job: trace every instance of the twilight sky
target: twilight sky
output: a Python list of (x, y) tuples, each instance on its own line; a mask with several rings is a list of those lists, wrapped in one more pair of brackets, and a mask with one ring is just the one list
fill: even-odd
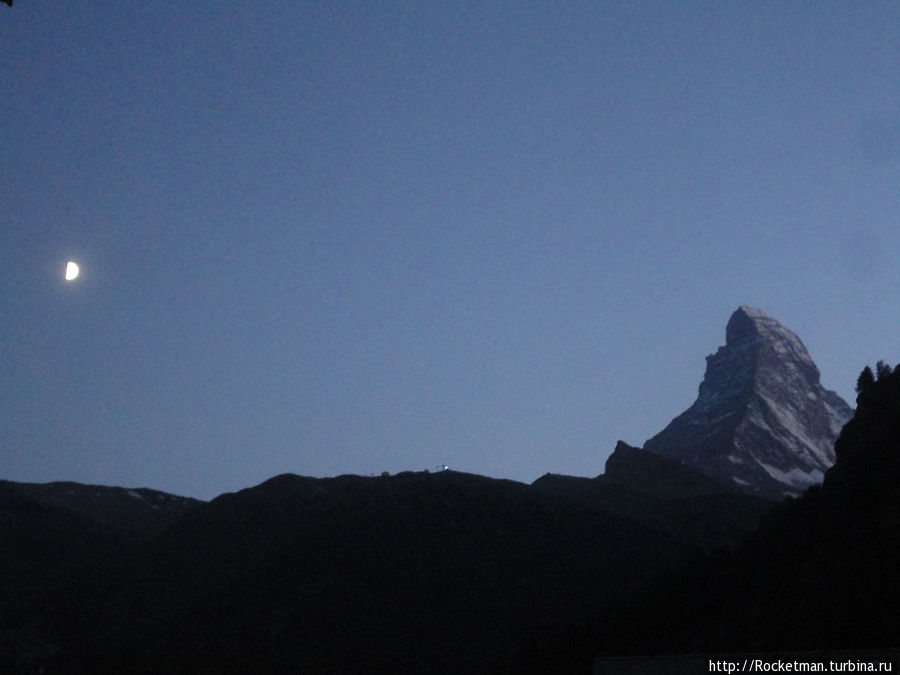
[[(864, 364), (900, 359), (900, 2), (394, 2), (18, 0), (0, 13), (0, 479), (145, 486), (207, 499), (283, 472), (320, 476), (450, 468), (530, 482), (546, 472), (596, 476), (619, 438), (639, 446), (694, 401), (708, 355), (724, 342), (725, 323), (740, 303), (760, 307), (800, 335), (822, 372), (822, 382), (853, 404), (855, 379)], [(68, 284), (62, 276), (68, 258), (81, 264), (82, 277)]]

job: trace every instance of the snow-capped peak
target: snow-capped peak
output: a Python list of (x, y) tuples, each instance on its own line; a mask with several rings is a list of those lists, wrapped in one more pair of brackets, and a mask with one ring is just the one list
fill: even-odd
[(819, 372), (799, 337), (760, 309), (742, 305), (732, 315), (726, 327), (726, 344), (707, 358), (707, 369), (695, 403), (646, 444), (644, 449), (680, 460), (726, 483), (747, 486), (753, 491), (772, 496), (798, 493), (810, 485), (821, 481), (823, 473), (834, 461), (834, 442), (842, 426), (853, 412), (841, 398), (821, 386)]

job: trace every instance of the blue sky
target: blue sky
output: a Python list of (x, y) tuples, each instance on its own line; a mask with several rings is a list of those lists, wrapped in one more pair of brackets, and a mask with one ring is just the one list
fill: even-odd
[[(248, 487), (282, 471), (316, 476), (450, 467), (527, 482), (549, 472), (596, 476), (619, 438), (639, 446), (694, 401), (708, 355), (724, 342), (725, 322), (740, 303), (759, 306), (800, 335), (822, 372), (823, 383), (853, 403), (855, 378), (865, 363), (900, 361), (900, 5), (894, 2), (764, 3), (676, 2), (172, 2), (19, 0), (0, 16), (0, 478), (23, 481), (63, 480), (156, 488), (203, 498)], [(72, 285), (62, 281), (67, 258), (80, 263), (83, 275)]]

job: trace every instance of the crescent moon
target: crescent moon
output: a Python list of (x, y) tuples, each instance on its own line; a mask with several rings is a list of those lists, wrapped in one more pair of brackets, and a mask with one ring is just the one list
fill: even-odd
[(66, 281), (72, 281), (76, 279), (79, 275), (80, 270), (78, 265), (72, 261), (68, 261), (66, 265), (65, 276)]

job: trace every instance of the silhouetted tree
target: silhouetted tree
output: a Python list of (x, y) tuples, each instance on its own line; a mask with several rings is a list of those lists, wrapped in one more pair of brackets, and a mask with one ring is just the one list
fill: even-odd
[(882, 360), (878, 360), (876, 367), (876, 377), (878, 381), (885, 379), (892, 373), (892, 368)]
[(865, 367), (858, 377), (855, 390), (857, 394), (862, 394), (870, 391), (874, 388), (875, 378), (873, 372), (869, 366), (865, 366)]

